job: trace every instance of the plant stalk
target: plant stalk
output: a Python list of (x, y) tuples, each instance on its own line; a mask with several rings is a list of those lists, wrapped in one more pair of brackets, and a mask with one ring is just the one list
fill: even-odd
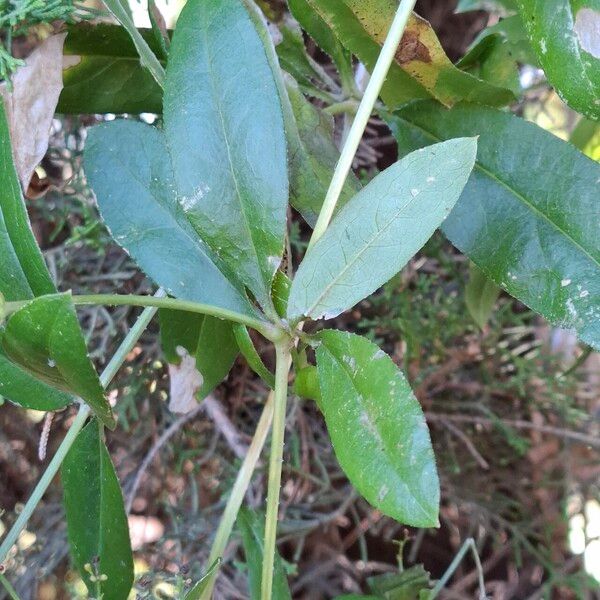
[[(81, 404), (78, 412), (66, 435), (17, 519), (0, 546), (0, 565), (5, 560), (10, 550), (17, 540), (59, 469), (65, 457), (83, 426), (90, 412), (88, 405)], [(143, 311), (100, 376), (101, 385), (106, 388), (116, 374), (128, 355), (156, 312), (156, 307), (150, 307)], [(159, 289), (155, 299), (162, 297), (165, 293)]]
[[(276, 340), (280, 334), (278, 329), (265, 320), (218, 307), (174, 298), (141, 295), (103, 294), (95, 295), (72, 295), (72, 301), (74, 305), (136, 306), (171, 309), (208, 315), (242, 324), (259, 331), (263, 336), (272, 341)], [(23, 300), (25, 301), (6, 302), (4, 306), (4, 314), (6, 318), (33, 300)]]
[(344, 145), (310, 241), (308, 247), (309, 251), (324, 233), (330, 222), (335, 208), (364, 132), (390, 67), (415, 4), (417, 0), (401, 0), (397, 11), (360, 104)]
[(0, 574), (0, 583), (4, 588), (11, 600), (21, 600), (19, 596), (14, 588), (4, 575)]
[(291, 364), (290, 343), (288, 339), (276, 344), (276, 368), (274, 398), (274, 410), (268, 480), (268, 491), (265, 524), (265, 531), (262, 573), (261, 600), (271, 600), (272, 591), (279, 503), (283, 456), (288, 385), (288, 377)]
[(126, 305), (172, 309), (203, 314), (239, 323), (255, 329), (271, 340), (276, 335), (275, 328), (266, 321), (259, 318), (246, 315), (211, 305), (197, 303), (174, 298), (158, 298), (150, 296), (136, 295), (122, 295), (101, 294), (97, 295), (89, 295), (73, 296), (73, 304), (78, 305), (93, 305), (100, 304), (113, 306)]
[[(218, 559), (222, 557), (234, 526), (239, 511), (255, 470), (270, 429), (273, 417), (274, 393), (270, 392), (246, 456), (240, 468), (217, 530), (206, 565), (207, 569)], [(199, 600), (210, 600), (216, 579), (217, 572), (211, 575), (206, 588)]]

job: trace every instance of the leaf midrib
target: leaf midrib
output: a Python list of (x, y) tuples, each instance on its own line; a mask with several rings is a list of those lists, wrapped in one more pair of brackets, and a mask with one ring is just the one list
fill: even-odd
[[(525, 206), (533, 213), (548, 223), (567, 239), (596, 265), (600, 269), (600, 261), (594, 257), (576, 240), (568, 233), (563, 230), (559, 225), (544, 213), (531, 202), (519, 191), (510, 186), (510, 185), (486, 167), (482, 165), (477, 157), (474, 168), (479, 170), (505, 188), (512, 194), (522, 201)], [(440, 142), (444, 140), (417, 124), (403, 117), (398, 117), (425, 134), (435, 141)]]
[(208, 29), (205, 25), (202, 29), (206, 49), (207, 59), (209, 67), (208, 74), (211, 84), (213, 100), (218, 113), (226, 149), (229, 169), (235, 188), (236, 195), (239, 203), (244, 225), (249, 237), (251, 243), (252, 251), (256, 260), (256, 264), (261, 281), (265, 288), (263, 291), (268, 298), (268, 283), (264, 278), (264, 274), (256, 246), (256, 242), (254, 238), (252, 228), (249, 221), (244, 200), (243, 199), (233, 164), (227, 128), (225, 126), (225, 121), (217, 87), (217, 79), (214, 74), (212, 48), (209, 42)]

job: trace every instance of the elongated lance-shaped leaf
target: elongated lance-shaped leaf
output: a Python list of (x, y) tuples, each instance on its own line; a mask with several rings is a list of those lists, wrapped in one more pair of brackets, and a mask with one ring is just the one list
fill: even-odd
[(101, 421), (109, 427), (114, 428), (115, 420), (95, 370), (88, 356), (84, 339), (80, 329), (74, 307), (69, 294), (53, 294), (32, 299), (9, 318), (1, 338), (2, 347), (6, 356), (25, 371), (55, 388), (80, 397), (89, 405)]
[[(329, 186), (335, 167), (339, 158), (339, 152), (333, 141), (334, 126), (333, 119), (324, 113), (305, 98), (295, 81), (289, 76), (285, 76), (286, 88), (293, 113), (293, 122), (287, 128), (288, 141), (290, 152), (290, 175), (291, 193), (290, 202), (311, 226), (315, 224)], [(351, 172), (345, 183), (337, 205), (338, 211), (361, 187), (355, 175)]]
[(308, 2), (308, 0), (288, 0), (289, 10), (301, 26), (323, 51), (331, 57), (342, 77), (342, 81), (346, 75), (352, 76), (352, 67), (351, 56), (338, 40), (327, 24)]
[(542, 66), (550, 82), (564, 101), (575, 110), (595, 120), (600, 120), (600, 0), (516, 0), (532, 45)]
[[(435, 33), (427, 21), (413, 14), (409, 22), (381, 93), (383, 100), (392, 108), (414, 99), (432, 97), (449, 106), (461, 100), (466, 100), (495, 105), (505, 105), (515, 98), (512, 92), (485, 82), (455, 67), (445, 53)], [(342, 44), (362, 61), (369, 70), (373, 69), (397, 8), (396, 0), (306, 0), (329, 25)]]
[(270, 288), (283, 252), (288, 194), (286, 148), (282, 113), (276, 86), (262, 42), (244, 5), (238, 0), (191, 0), (184, 6), (171, 45), (164, 99), (165, 134), (171, 155), (179, 203), (193, 227), (223, 263), (236, 273), (263, 307), (271, 307)]
[[(264, 551), (264, 515), (242, 507), (238, 513), (237, 524), (241, 532), (248, 572), (250, 595), (250, 600), (261, 600), (261, 588), (262, 566)], [(291, 595), (281, 559), (277, 551), (275, 557), (272, 600), (291, 600)]]
[(419, 527), (437, 526), (439, 503), (439, 484), (428, 430), (423, 413), (404, 376), (388, 355), (366, 338), (341, 331), (327, 330), (318, 335), (321, 343), (316, 350), (318, 375), (322, 398), (320, 403), (338, 461), (353, 485), (373, 506), (402, 523)]
[[(263, 15), (252, 0), (243, 0), (263, 44), (266, 56), (273, 75), (281, 103), (287, 142), (290, 179), (290, 202), (302, 215), (311, 227), (315, 223), (326, 194), (336, 164), (339, 158), (339, 153), (333, 141), (333, 121), (315, 107), (303, 97), (294, 78), (283, 72), (280, 67), (272, 39)], [(347, 178), (339, 200), (340, 205), (347, 201), (360, 186), (356, 177), (352, 174)]]
[(390, 124), (398, 140), (401, 153), (458, 135), (479, 135), (477, 162), (472, 175), (457, 205), (442, 229), (453, 244), (464, 253), (489, 277), (509, 293), (542, 315), (556, 326), (575, 329), (582, 340), (600, 349), (600, 226), (598, 202), (600, 187), (600, 166), (563, 141), (536, 126), (510, 114), (482, 107), (464, 105), (448, 110), (426, 101), (400, 110)]
[(305, 256), (293, 281), (288, 306), (288, 318), (295, 321), (305, 316), (315, 319), (335, 317), (373, 292), (398, 272), (425, 243), (450, 212), (460, 195), (473, 167), (476, 151), (476, 139), (460, 138), (409, 155), (377, 176), (340, 211), (322, 237)]
[[(6, 301), (14, 301), (30, 299), (36, 295), (51, 294), (56, 291), (34, 237), (31, 229), (13, 160), (9, 130), (5, 112), (4, 103), (0, 101), (0, 293)], [(73, 400), (70, 395), (58, 390), (35, 378), (20, 366), (10, 361), (2, 349), (1, 339), (4, 333), (0, 328), (0, 395), (21, 406), (41, 410), (54, 410), (70, 404)]]
[(122, 600), (128, 597), (133, 581), (133, 561), (127, 519), (121, 489), (108, 452), (104, 443), (97, 421), (93, 420), (80, 431), (64, 461), (61, 470), (69, 545), (73, 560), (91, 596), (105, 600)]
[(244, 294), (242, 286), (231, 274), (229, 279), (216, 264), (216, 258), (191, 225), (183, 208), (178, 201), (178, 195), (171, 168), (169, 154), (164, 136), (158, 129), (140, 123), (123, 120), (99, 126), (90, 130), (86, 144), (85, 157), (86, 174), (95, 193), (101, 215), (116, 241), (127, 250), (145, 272), (170, 294), (179, 298), (212, 305), (246, 314), (253, 314), (253, 310)]

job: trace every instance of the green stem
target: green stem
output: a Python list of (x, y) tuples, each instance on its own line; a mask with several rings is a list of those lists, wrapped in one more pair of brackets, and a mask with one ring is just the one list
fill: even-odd
[(350, 99), (332, 104), (322, 111), (326, 113), (332, 115), (336, 115), (344, 113), (355, 115), (357, 111), (359, 104), (357, 100), (353, 99)]
[(204, 304), (173, 298), (164, 298), (158, 299), (151, 296), (98, 294), (100, 295), (89, 295), (73, 296), (73, 304), (78, 305), (93, 305), (100, 304), (114, 306), (125, 305), (162, 308), (178, 310), (203, 314), (239, 323), (255, 329), (271, 340), (277, 333), (272, 325), (265, 320), (211, 305)]
[(250, 368), (272, 389), (274, 388), (274, 376), (265, 365), (257, 351), (246, 327), (236, 323), (233, 327), (234, 335), (240, 351), (246, 360)]
[(130, 36), (135, 46), (139, 56), (141, 65), (149, 71), (159, 85), (164, 89), (164, 84), (166, 76), (165, 70), (159, 60), (150, 48), (144, 38), (136, 27), (130, 14), (123, 4), (121, 0), (104, 0), (104, 4), (125, 29)]
[[(98, 295), (72, 295), (73, 305), (81, 305), (134, 306), (160, 308), (177, 310), (202, 314), (212, 316), (242, 324), (257, 330), (268, 339), (272, 341), (278, 338), (279, 330), (268, 322), (259, 318), (246, 315), (211, 305), (197, 303), (174, 298), (137, 295), (96, 294)], [(13, 302), (7, 302), (4, 307), (4, 313), (6, 317), (15, 312), (32, 300)]]
[[(4, 561), (10, 550), (17, 540), (59, 469), (65, 457), (83, 426), (89, 414), (90, 410), (88, 406), (82, 404), (74, 420), (59, 447), (20, 514), (0, 546), (0, 564)], [(144, 310), (100, 376), (101, 385), (106, 388), (119, 369), (156, 312), (156, 308), (152, 307)], [(164, 292), (160, 289), (157, 293), (157, 297), (163, 296)]]
[(14, 588), (4, 575), (0, 574), (0, 583), (5, 589), (9, 596), (11, 600), (20, 600), (19, 596)]
[(343, 148), (310, 241), (308, 248), (309, 251), (327, 229), (344, 184), (352, 165), (353, 160), (374, 107), (403, 34), (416, 0), (402, 0), (399, 6), (358, 109), (353, 123)]
[(269, 468), (267, 505), (266, 512), (261, 595), (261, 600), (271, 600), (276, 542), (277, 526), (283, 455), (288, 384), (288, 377), (291, 364), (291, 357), (288, 339), (276, 344), (276, 368), (274, 398), (274, 411)]
[(474, 539), (469, 537), (461, 547), (450, 565), (429, 595), (428, 600), (434, 600), (444, 587), (456, 570), (466, 553), (471, 549), (472, 552), (478, 576), (479, 594), (479, 600), (486, 600), (486, 593), (482, 567)]
[[(206, 566), (208, 569), (218, 559), (222, 557), (229, 539), (240, 508), (256, 467), (271, 426), (273, 415), (273, 405), (274, 393), (270, 392), (247, 454), (238, 473), (225, 509), (218, 527)], [(216, 577), (216, 571), (211, 577), (202, 595), (200, 600), (210, 600)]]

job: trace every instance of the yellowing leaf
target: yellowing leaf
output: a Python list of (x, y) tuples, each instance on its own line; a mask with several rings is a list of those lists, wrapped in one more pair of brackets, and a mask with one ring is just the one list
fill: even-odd
[[(496, 105), (505, 105), (514, 99), (514, 94), (506, 88), (493, 85), (459, 69), (453, 64), (445, 53), (435, 33), (427, 21), (413, 13), (408, 23), (382, 91), (382, 97), (389, 107), (396, 107), (416, 98), (432, 97), (447, 106), (451, 106), (462, 100), (468, 100), (483, 104)], [(397, 0), (308, 0), (309, 4), (329, 26), (344, 46), (361, 60), (369, 70), (373, 68), (396, 12), (398, 5)]]

